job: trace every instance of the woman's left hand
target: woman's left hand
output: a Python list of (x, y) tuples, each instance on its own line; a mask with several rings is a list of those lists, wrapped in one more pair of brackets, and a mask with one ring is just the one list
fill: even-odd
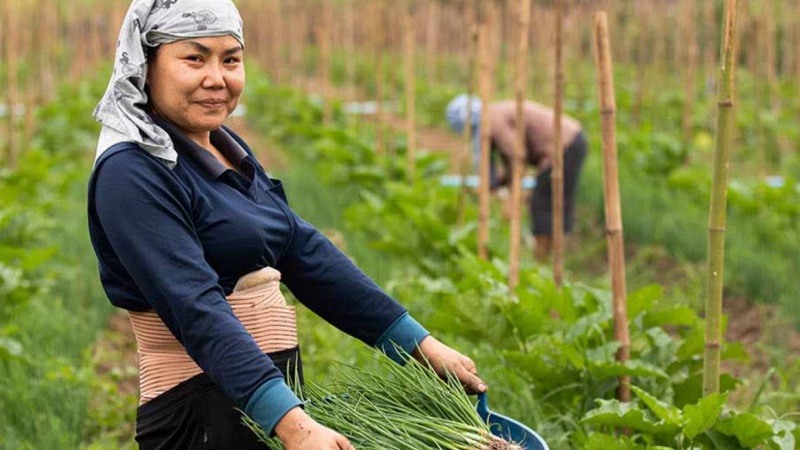
[(448, 373), (455, 375), (460, 381), (468, 394), (484, 393), (487, 389), (487, 385), (478, 377), (475, 363), (468, 357), (442, 343), (429, 335), (420, 342), (417, 349), (413, 353), (414, 358), (423, 363), (429, 363), (438, 375), (443, 378), (446, 378)]

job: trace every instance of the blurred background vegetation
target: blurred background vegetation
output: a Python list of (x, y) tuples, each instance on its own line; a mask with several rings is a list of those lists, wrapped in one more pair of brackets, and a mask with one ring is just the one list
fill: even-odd
[[(475, 198), (470, 197), (465, 223), (457, 224), (457, 189), (441, 186), (438, 177), (454, 172), (465, 151), (463, 139), (445, 128), (443, 109), (452, 96), (469, 89), (473, 61), (470, 34), (476, 20), (492, 20), (495, 98), (512, 97), (516, 1), (239, 0), (247, 35), (248, 84), (242, 117), (233, 118), (230, 125), (245, 135), (269, 172), (285, 180), (291, 205), (330, 237), (439, 336), (474, 357), (492, 386), (496, 408), (537, 428), (554, 448), (582, 448), (591, 445), (595, 429), (582, 419), (598, 398), (612, 398), (617, 374), (626, 370), (639, 386), (680, 407), (695, 402), (703, 322), (704, 276), (722, 1), (567, 1), (564, 21), (566, 72), (565, 112), (581, 120), (591, 143), (581, 182), (576, 232), (568, 238), (566, 290), (549, 285), (550, 269), (534, 263), (531, 251), (524, 251), (521, 290), (513, 295), (503, 289), (508, 230), (501, 200), (493, 200), (491, 261), (478, 261), (474, 255)], [(86, 228), (85, 186), (91, 170), (98, 127), (90, 115), (108, 83), (119, 26), (130, 2), (122, 0), (2, 0), (0, 10), (0, 448), (131, 448), (137, 396), (135, 348), (125, 315), (112, 310), (101, 288)], [(725, 285), (729, 345), (726, 353), (730, 407), (781, 417), (799, 410), (800, 286), (794, 278), (800, 265), (800, 130), (800, 9), (797, 1), (752, 0), (740, 3), (737, 58), (736, 133), (729, 190)], [(614, 367), (603, 212), (600, 125), (589, 16), (595, 9), (608, 11), (614, 59), (621, 194), (636, 365)], [(372, 364), (375, 356), (303, 310), (299, 319), (309, 379), (323, 381), (336, 377), (332, 362)], [(548, 104), (553, 102), (554, 1), (532, 2), (528, 88), (530, 98)], [(419, 178), (407, 184), (404, 157), (409, 147), (406, 108), (412, 95)], [(403, 16), (413, 23), (414, 92), (405, 92), (408, 69)]]

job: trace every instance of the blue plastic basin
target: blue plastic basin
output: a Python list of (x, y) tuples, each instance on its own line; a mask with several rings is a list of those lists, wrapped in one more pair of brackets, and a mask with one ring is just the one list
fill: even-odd
[(490, 425), (491, 432), (496, 436), (515, 443), (519, 445), (526, 450), (549, 450), (549, 448), (544, 440), (534, 431), (520, 422), (492, 411), (488, 407), (488, 400), (485, 393), (478, 396), (477, 411), (480, 417)]

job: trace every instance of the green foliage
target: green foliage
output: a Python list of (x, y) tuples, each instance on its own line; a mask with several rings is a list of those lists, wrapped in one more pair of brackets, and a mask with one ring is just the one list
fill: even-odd
[(87, 436), (86, 421), (97, 419), (88, 413), (89, 393), (97, 382), (92, 369), (92, 355), (88, 350), (111, 309), (97, 281), (97, 271), (88, 238), (85, 212), (86, 184), (98, 128), (91, 115), (95, 102), (100, 98), (98, 84), (88, 80), (78, 87), (60, 89), (57, 102), (37, 110), (38, 126), (30, 147), (21, 155), (17, 169), (0, 173), (0, 437), (2, 448), (77, 448)]
[[(586, 448), (656, 448), (675, 445), (730, 445), (731, 440), (751, 443), (767, 434), (741, 435), (727, 420), (747, 420), (724, 407), (728, 395), (702, 398), (702, 362), (704, 322), (691, 307), (664, 301), (660, 286), (648, 286), (629, 295), (631, 360), (623, 364), (614, 359), (619, 345), (614, 339), (609, 292), (574, 283), (558, 290), (546, 272), (530, 267), (522, 267), (520, 287), (512, 293), (506, 288), (507, 268), (500, 259), (480, 260), (472, 250), (475, 246), (475, 207), (468, 202), (463, 227), (456, 227), (458, 191), (439, 187), (440, 160), (424, 154), (418, 162), (422, 175), (412, 183), (405, 181), (402, 146), (394, 159), (375, 157), (370, 143), (351, 131), (326, 129), (311, 121), (277, 133), (273, 136), (312, 163), (318, 176), (348, 197), (344, 216), (350, 233), (367, 236), (382, 256), (403, 262), (405, 268), (386, 284), (436, 335), (447, 336), (473, 349), (470, 353), (480, 362), (493, 361), (501, 384), (519, 384), (529, 397), (525, 406), (518, 403), (520, 392), (502, 392), (500, 398), (517, 418), (548, 431), (544, 437), (571, 447), (585, 444)], [(663, 142), (667, 158), (653, 156), (638, 166), (643, 170), (665, 171), (660, 177), (666, 183), (674, 183), (681, 201), (700, 197), (706, 188), (690, 182), (685, 168), (676, 164), (685, 154), (670, 154), (673, 143)], [(621, 404), (612, 399), (620, 375), (629, 375), (637, 386), (637, 403)], [(260, 95), (271, 101), (301, 109), (315, 108), (298, 98), (267, 87)], [(704, 241), (667, 224), (663, 228), (668, 238), (695, 239), (695, 256), (704, 253)], [(765, 439), (790, 442), (793, 424), (768, 422), (773, 433)], [(725, 344), (723, 359), (743, 361), (747, 357), (739, 344)], [(618, 438), (597, 432), (612, 426), (636, 430), (638, 435)], [(664, 223), (663, 212), (655, 208), (640, 223)], [(720, 383), (725, 393), (735, 388), (739, 380), (724, 375)], [(674, 193), (664, 194), (662, 208), (675, 202)], [(492, 232), (503, 236), (508, 230), (496, 222)], [(292, 112), (288, 115), (307, 118), (311, 116)], [(273, 131), (286, 125), (274, 124)]]
[(659, 400), (644, 390), (634, 386), (633, 390), (638, 398), (638, 402), (622, 403), (616, 400), (597, 400), (598, 406), (585, 415), (583, 422), (596, 427), (608, 427), (633, 431), (631, 437), (617, 437), (607, 434), (594, 434), (583, 448), (595, 448), (601, 442), (611, 448), (652, 448), (657, 445), (669, 448), (694, 449), (753, 449), (768, 448), (777, 450), (794, 449), (800, 432), (796, 424), (785, 419), (764, 418), (748, 412), (738, 413), (725, 408), (727, 394), (712, 394), (680, 409)]

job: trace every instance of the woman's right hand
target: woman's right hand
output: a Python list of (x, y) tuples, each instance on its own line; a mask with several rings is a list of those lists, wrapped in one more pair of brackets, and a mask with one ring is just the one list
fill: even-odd
[(299, 407), (294, 407), (276, 425), (274, 431), (287, 450), (356, 450), (346, 437), (316, 422)]

